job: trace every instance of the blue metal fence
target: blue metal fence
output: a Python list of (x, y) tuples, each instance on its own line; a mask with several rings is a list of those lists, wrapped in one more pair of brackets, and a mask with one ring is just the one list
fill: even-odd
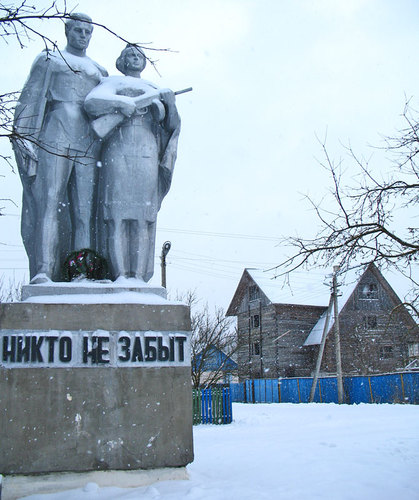
[(415, 404), (419, 404), (419, 373), (407, 373), (403, 375), (402, 379), (403, 385), (403, 391), (405, 398), (407, 398), (410, 403)]
[[(400, 403), (419, 404), (419, 373), (403, 373), (366, 376), (343, 377), (345, 403), (349, 404), (366, 403)], [(265, 402), (269, 403), (278, 402), (286, 402), (293, 403), (308, 402), (313, 378), (293, 378), (291, 379), (263, 379), (247, 380), (241, 384), (229, 384), (233, 402), (249, 402), (256, 403)], [(319, 378), (315, 393), (314, 402), (333, 403), (338, 403), (337, 382), (335, 377)]]
[(230, 385), (230, 393), (231, 401), (234, 402), (244, 402), (245, 400), (246, 395), (245, 386), (244, 384), (232, 383)]

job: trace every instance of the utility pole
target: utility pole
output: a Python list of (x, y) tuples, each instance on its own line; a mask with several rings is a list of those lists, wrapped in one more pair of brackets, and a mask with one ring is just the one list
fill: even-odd
[(252, 352), (252, 340), (251, 331), (252, 327), (251, 320), (251, 316), (250, 303), (248, 306), (248, 363), (249, 379), (253, 378), (252, 377), (252, 358), (251, 360)]
[(341, 360), (340, 337), (339, 322), (338, 299), (337, 300), (338, 295), (337, 274), (339, 270), (339, 266), (333, 266), (333, 289), (332, 296), (333, 294), (334, 312), (334, 320), (335, 342), (336, 364), (337, 387), (338, 389), (338, 403), (341, 404), (343, 403), (343, 392), (342, 369)]
[(166, 257), (171, 247), (171, 241), (167, 241), (163, 244), (162, 248), (161, 259), (161, 285), (162, 287), (166, 288)]
[(265, 378), (264, 375), (263, 353), (263, 347), (262, 326), (262, 306), (261, 299), (259, 299), (259, 340), (260, 348), (259, 346), (260, 352), (260, 368), (261, 378)]

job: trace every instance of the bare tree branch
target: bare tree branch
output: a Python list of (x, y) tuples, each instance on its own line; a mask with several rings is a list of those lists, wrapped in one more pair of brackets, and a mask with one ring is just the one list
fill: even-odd
[[(18, 6), (0, 3), (0, 37), (7, 41), (8, 36), (18, 41), (21, 48), (24, 48), (34, 37), (42, 40), (45, 46), (46, 51), (56, 50), (60, 52), (56, 42), (47, 36), (40, 30), (34, 27), (30, 22), (37, 21), (41, 21), (60, 20), (65, 21), (71, 18), (74, 9), (68, 10), (66, 2), (62, 1), (62, 7), (59, 6), (57, 1), (53, 1), (46, 9), (38, 9), (32, 5), (28, 5), (26, 1), (22, 1)], [(159, 52), (174, 52), (169, 48), (158, 48), (150, 46), (150, 42), (133, 42), (120, 35), (106, 25), (98, 22), (92, 21), (93, 25), (105, 30), (110, 34), (123, 42), (140, 48), (146, 51)], [(157, 72), (156, 61), (145, 54), (145, 56), (149, 62)]]
[(352, 162), (349, 179), (348, 171), (343, 170), (343, 162), (333, 163), (327, 150), (326, 141), (320, 142), (324, 158), (319, 164), (329, 172), (331, 181), (330, 194), (318, 202), (306, 196), (320, 223), (320, 229), (312, 239), (298, 236), (282, 238), (281, 244), (291, 246), (294, 250), (290, 256), (274, 268), (280, 274), (286, 274), (298, 268), (309, 266), (328, 266), (332, 262), (339, 265), (344, 269), (374, 261), (378, 266), (396, 269), (412, 280), (413, 300), (410, 305), (414, 310), (417, 300), (417, 284), (413, 272), (418, 263), (419, 253), (419, 228), (411, 223), (413, 217), (407, 218), (410, 222), (402, 226), (396, 216), (402, 211), (417, 211), (419, 199), (419, 166), (417, 162), (419, 147), (419, 126), (416, 113), (406, 105), (403, 115), (406, 125), (396, 137), (386, 138), (385, 151), (392, 155), (388, 166), (375, 173), (369, 162), (358, 157), (350, 146), (346, 149)]
[[(221, 308), (215, 309), (213, 314), (209, 313), (208, 304), (199, 308), (196, 293), (192, 291), (188, 291), (183, 295), (177, 297), (177, 300), (181, 300), (191, 307), (192, 312), (191, 317), (191, 328), (192, 332), (191, 341), (191, 374), (193, 387), (198, 388), (202, 386), (208, 387), (222, 381), (226, 373), (236, 374), (236, 371), (228, 367), (229, 359), (237, 350), (237, 335), (235, 330), (232, 326), (232, 319), (225, 316), (225, 311)], [(216, 354), (221, 351), (228, 357), (223, 360)]]

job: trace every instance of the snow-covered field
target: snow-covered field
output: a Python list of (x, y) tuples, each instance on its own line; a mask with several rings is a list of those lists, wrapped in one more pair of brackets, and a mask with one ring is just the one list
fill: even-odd
[(408, 500), (419, 499), (419, 406), (401, 405), (384, 405), (284, 404), (264, 404), (248, 405), (236, 403), (233, 407), (234, 423), (225, 426), (203, 425), (194, 428), (195, 460), (188, 468), (190, 479), (186, 481), (168, 481), (137, 489), (101, 488), (91, 482), (83, 488), (49, 495), (34, 495), (25, 498), (33, 500), (130, 500), (138, 499), (237, 500), (291, 499), (355, 500)]

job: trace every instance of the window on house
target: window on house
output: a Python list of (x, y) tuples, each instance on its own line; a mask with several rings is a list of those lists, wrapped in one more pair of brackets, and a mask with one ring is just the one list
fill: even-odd
[(408, 354), (409, 358), (412, 358), (419, 357), (419, 343), (412, 343), (408, 345)]
[(254, 342), (254, 346), (253, 344), (254, 350), (253, 348), (254, 352), (254, 355), (260, 355), (260, 343), (258, 342)]
[(255, 285), (251, 285), (250, 287), (249, 285), (249, 301), (251, 301), (259, 299), (260, 294), (259, 293), (259, 287)]
[(251, 316), (251, 327), (254, 328), (259, 328), (260, 326), (260, 315), (258, 314), (256, 314)]
[(363, 325), (365, 329), (373, 329), (377, 328), (377, 316), (373, 315), (369, 316), (363, 316)]
[(380, 349), (380, 360), (389, 359), (391, 359), (393, 356), (393, 347), (391, 346), (381, 346)]
[(378, 287), (376, 283), (367, 283), (362, 286), (361, 290), (361, 294), (360, 298), (363, 299), (378, 299)]

